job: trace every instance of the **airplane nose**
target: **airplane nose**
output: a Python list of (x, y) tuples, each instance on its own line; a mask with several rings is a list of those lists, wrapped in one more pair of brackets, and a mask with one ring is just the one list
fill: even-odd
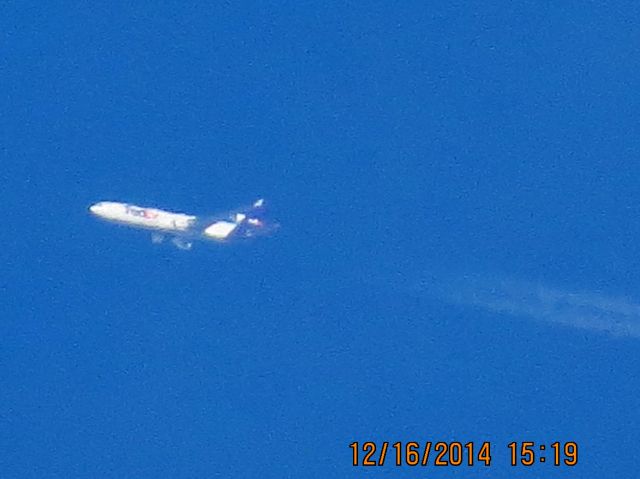
[(98, 205), (94, 204), (89, 207), (90, 212), (94, 214), (97, 214), (99, 209)]

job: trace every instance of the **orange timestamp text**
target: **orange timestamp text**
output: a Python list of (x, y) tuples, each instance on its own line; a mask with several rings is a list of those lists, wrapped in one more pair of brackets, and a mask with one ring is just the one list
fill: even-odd
[(477, 444), (473, 442), (464, 443), (455, 441), (451, 442), (436, 442), (428, 441), (421, 443), (412, 441), (391, 443), (386, 441), (379, 443), (369, 441), (364, 443), (354, 442), (349, 445), (352, 451), (352, 466), (384, 466), (386, 462), (399, 466), (426, 466), (430, 465), (437, 466), (473, 466), (477, 464), (487, 466), (491, 465), (491, 442), (484, 442)]
[[(480, 442), (439, 442), (425, 441), (421, 443), (415, 441), (401, 442), (356, 442), (349, 444), (352, 454), (352, 466), (383, 466), (387, 464), (398, 466), (482, 466), (489, 467), (492, 463), (492, 443), (488, 441)], [(575, 441), (561, 442), (556, 441), (548, 444), (526, 441), (522, 442), (512, 442), (507, 445), (510, 455), (510, 465), (514, 467), (519, 466), (531, 466), (535, 464), (550, 464), (554, 466), (575, 466), (578, 462), (578, 445)]]

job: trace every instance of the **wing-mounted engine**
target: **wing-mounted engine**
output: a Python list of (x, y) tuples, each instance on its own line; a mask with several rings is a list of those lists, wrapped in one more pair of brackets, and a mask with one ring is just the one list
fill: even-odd
[(178, 249), (185, 250), (189, 250), (192, 248), (193, 244), (192, 242), (180, 237), (173, 237), (171, 241)]

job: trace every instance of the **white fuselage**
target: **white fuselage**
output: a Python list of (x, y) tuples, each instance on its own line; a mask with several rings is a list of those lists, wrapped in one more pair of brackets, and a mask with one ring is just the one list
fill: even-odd
[(92, 205), (89, 209), (95, 215), (106, 220), (131, 226), (155, 230), (179, 232), (183, 232), (189, 229), (196, 221), (196, 217), (189, 215), (178, 213), (174, 213), (154, 208), (141, 207), (124, 203), (103, 201)]

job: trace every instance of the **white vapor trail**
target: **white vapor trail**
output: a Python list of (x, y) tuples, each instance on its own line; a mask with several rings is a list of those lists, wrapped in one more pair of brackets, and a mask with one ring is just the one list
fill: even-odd
[(640, 304), (622, 297), (608, 296), (593, 292), (573, 292), (515, 279), (496, 279), (478, 276), (464, 276), (459, 279), (433, 282), (429, 284), (423, 283), (420, 289), (429, 291), (441, 299), (453, 303), (514, 316), (525, 317), (550, 323), (561, 324), (570, 327), (600, 332), (619, 337), (627, 337), (640, 338)]

